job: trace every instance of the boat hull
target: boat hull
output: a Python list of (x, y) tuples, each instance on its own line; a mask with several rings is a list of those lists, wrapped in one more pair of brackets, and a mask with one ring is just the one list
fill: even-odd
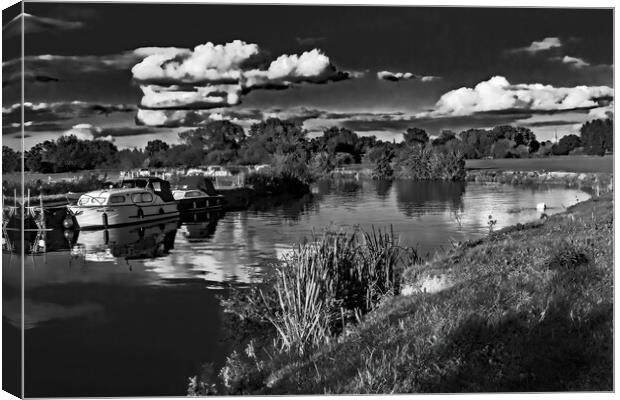
[(203, 196), (205, 197), (200, 197), (184, 199), (181, 199), (177, 201), (179, 211), (182, 212), (209, 211), (217, 211), (222, 209), (223, 207), (224, 200), (223, 196)]
[(89, 229), (99, 229), (114, 226), (128, 225), (166, 219), (179, 216), (179, 211), (176, 203), (169, 203), (140, 206), (136, 205), (102, 206), (68, 206), (69, 210), (74, 219), (77, 224), (77, 228), (82, 230)]

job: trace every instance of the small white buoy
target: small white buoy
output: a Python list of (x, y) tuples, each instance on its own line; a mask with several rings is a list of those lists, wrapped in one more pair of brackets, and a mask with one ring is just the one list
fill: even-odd
[(540, 204), (539, 202), (536, 206), (537, 211), (543, 212), (544, 211), (547, 209), (546, 203), (542, 202)]

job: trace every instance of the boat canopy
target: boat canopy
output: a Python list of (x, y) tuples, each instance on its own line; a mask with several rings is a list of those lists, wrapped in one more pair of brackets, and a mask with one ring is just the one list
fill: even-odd
[(134, 177), (136, 178), (121, 179), (117, 181), (105, 183), (110, 185), (115, 188), (145, 188), (151, 190), (166, 202), (175, 201), (171, 191), (170, 183), (166, 180), (156, 177)]
[(198, 189), (203, 191), (209, 195), (212, 196), (218, 195), (213, 184), (212, 180), (206, 177), (202, 176), (184, 176), (179, 179), (179, 183), (176, 185), (178, 189), (184, 189), (182, 190), (191, 189)]

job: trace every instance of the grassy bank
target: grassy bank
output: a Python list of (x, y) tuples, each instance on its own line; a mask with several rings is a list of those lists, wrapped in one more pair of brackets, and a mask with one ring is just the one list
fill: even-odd
[(357, 324), (350, 325), (338, 336), (303, 354), (249, 345), (244, 353), (232, 355), (220, 376), (228, 386), (228, 393), (280, 394), (307, 393), (378, 393), (613, 390), (613, 198), (611, 193), (570, 208), (543, 221), (512, 227), (492, 234), (484, 239), (460, 244), (444, 254), (423, 264), (412, 266), (403, 273), (401, 295), (387, 297)]
[(466, 170), (479, 169), (509, 170), (512, 171), (555, 171), (583, 173), (613, 173), (613, 155), (603, 156), (572, 156), (553, 156), (541, 158), (505, 159), (472, 159), (466, 160)]
[(491, 170), (481, 169), (479, 170), (469, 170), (467, 173), (466, 181), (471, 182), (488, 182), (518, 185), (560, 185), (571, 188), (576, 188), (594, 194), (598, 196), (613, 190), (613, 174), (609, 173), (587, 173), (565, 172), (522, 171), (501, 170), (489, 169)]

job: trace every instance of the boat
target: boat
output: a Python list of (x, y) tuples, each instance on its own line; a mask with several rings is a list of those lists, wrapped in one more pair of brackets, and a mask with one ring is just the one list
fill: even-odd
[(141, 178), (124, 179), (116, 183), (106, 183), (107, 188), (86, 193), (79, 197), (76, 205), (68, 206), (69, 213), (77, 225), (76, 229), (97, 229), (159, 220), (179, 216), (178, 205), (170, 190), (169, 182), (157, 177), (139, 177)]
[(189, 176), (181, 179), (178, 186), (171, 192), (177, 203), (180, 212), (215, 211), (222, 210), (224, 203), (224, 196), (217, 193), (210, 179), (197, 176)]

